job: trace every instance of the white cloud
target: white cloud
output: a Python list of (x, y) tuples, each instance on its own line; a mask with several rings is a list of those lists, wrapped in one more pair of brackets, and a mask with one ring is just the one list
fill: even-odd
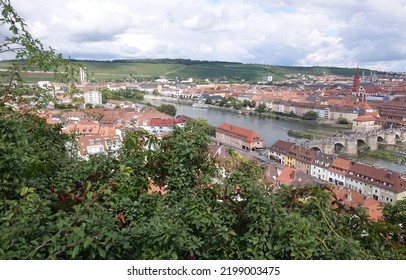
[(376, 67), (383, 70), (406, 71), (406, 33), (402, 30), (406, 23), (406, 1), (388, 1), (383, 4), (381, 0), (331, 0), (291, 1), (239, 0), (230, 1), (220, 0), (178, 0), (174, 1), (158, 0), (141, 1), (119, 0), (14, 0), (13, 5), (19, 13), (25, 19), (34, 35), (64, 54), (76, 58), (103, 59), (128, 58), (186, 58), (208, 60), (225, 60), (245, 62), (290, 65), (326, 65), (352, 67), (356, 65)]

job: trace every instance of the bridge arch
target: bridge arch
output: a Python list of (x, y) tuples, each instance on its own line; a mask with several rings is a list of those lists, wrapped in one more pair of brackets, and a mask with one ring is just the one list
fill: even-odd
[(357, 148), (360, 149), (370, 149), (369, 145), (364, 141), (366, 140), (361, 139), (357, 139)]
[(380, 143), (386, 143), (386, 139), (385, 141), (384, 137), (380, 136), (377, 136), (377, 142)]
[(323, 152), (320, 148), (316, 146), (312, 146), (311, 148), (310, 146), (310, 149), (315, 151), (318, 152)]
[(401, 141), (402, 139), (401, 133), (400, 132), (396, 132), (395, 135), (395, 140), (397, 141)]
[(335, 144), (334, 142), (334, 150), (336, 153), (343, 152), (346, 148), (344, 144), (340, 142), (336, 142)]

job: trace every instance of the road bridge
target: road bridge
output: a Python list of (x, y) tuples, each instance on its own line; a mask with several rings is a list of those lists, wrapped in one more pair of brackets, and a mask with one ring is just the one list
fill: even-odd
[(371, 150), (375, 150), (378, 149), (378, 144), (381, 143), (389, 145), (396, 145), (397, 141), (406, 142), (406, 129), (387, 129), (385, 130), (375, 130), (370, 132), (362, 133), (359, 132), (348, 135), (342, 135), (331, 137), (326, 138), (321, 140), (314, 140), (305, 142), (305, 146), (310, 149), (319, 150), (327, 154), (333, 154), (337, 152), (341, 152), (353, 155), (357, 155), (359, 147), (366, 146)]

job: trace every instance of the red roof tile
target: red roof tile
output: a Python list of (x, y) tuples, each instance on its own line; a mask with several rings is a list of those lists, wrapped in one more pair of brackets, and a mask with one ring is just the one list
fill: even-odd
[(165, 119), (157, 118), (153, 118), (149, 120), (149, 126), (169, 127), (173, 127), (174, 125), (174, 120), (172, 119)]
[(371, 220), (376, 221), (380, 220), (382, 217), (382, 208), (381, 203), (377, 201), (364, 195), (360, 194), (357, 192), (346, 188), (342, 188), (334, 187), (332, 190), (335, 194), (338, 200), (339, 200), (344, 204), (355, 208), (356, 207), (361, 206), (366, 208), (371, 219)]
[(257, 134), (254, 131), (237, 126), (229, 124), (230, 123), (222, 123), (216, 130), (220, 132), (224, 133), (230, 136), (250, 142), (254, 142), (263, 141), (263, 139)]
[(354, 162), (349, 168), (347, 175), (348, 177), (353, 178), (359, 181), (365, 182), (385, 189), (397, 193), (406, 192), (406, 180), (402, 179), (399, 173), (394, 171), (389, 170), (366, 165), (360, 163)]

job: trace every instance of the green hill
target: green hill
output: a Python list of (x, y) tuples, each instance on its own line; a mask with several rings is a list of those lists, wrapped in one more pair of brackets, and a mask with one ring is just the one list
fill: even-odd
[[(128, 79), (144, 80), (147, 79), (155, 79), (160, 77), (184, 79), (191, 78), (198, 80), (208, 79), (212, 80), (259, 81), (266, 75), (272, 75), (274, 81), (284, 80), (291, 75), (298, 75), (296, 74), (320, 76), (319, 75), (331, 74), (347, 76), (353, 76), (355, 72), (355, 68), (324, 67), (318, 66), (311, 67), (289, 66), (276, 66), (256, 64), (248, 64), (228, 62), (210, 61), (203, 61), (184, 59), (140, 59), (138, 60), (89, 61), (77, 61), (87, 68), (93, 79), (99, 81), (116, 81)], [(28, 72), (23, 75), (24, 79), (30, 82), (51, 79), (53, 75), (37, 72), (31, 67)], [(4, 71), (13, 63), (23, 63), (14, 61), (0, 61), (0, 71)], [(369, 76), (370, 70), (366, 69), (365, 74)]]

